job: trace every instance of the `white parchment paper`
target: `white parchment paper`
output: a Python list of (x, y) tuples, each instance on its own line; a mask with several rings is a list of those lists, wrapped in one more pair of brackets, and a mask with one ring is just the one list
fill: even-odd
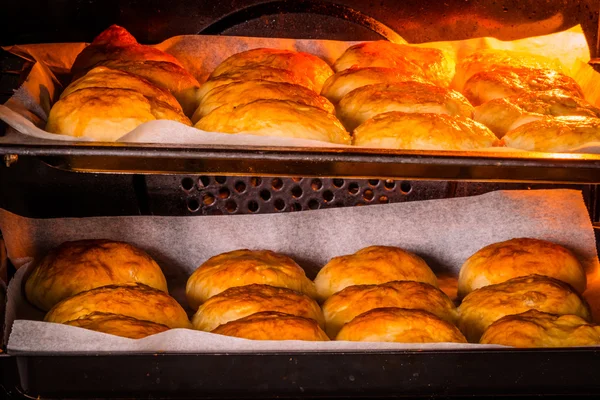
[(313, 351), (404, 349), (424, 349), (482, 347), (477, 345), (435, 344), (431, 345), (366, 343), (316, 343), (276, 341), (270, 342), (249, 341), (184, 329), (171, 330), (154, 336), (136, 341), (63, 325), (40, 322), (44, 314), (28, 304), (21, 292), (22, 280), (30, 260), (44, 255), (51, 248), (69, 240), (105, 238), (130, 242), (148, 251), (162, 267), (168, 280), (170, 293), (185, 306), (184, 287), (188, 276), (205, 260), (220, 253), (242, 248), (274, 250), (290, 256), (303, 266), (311, 278), (332, 257), (351, 253), (370, 245), (390, 245), (399, 246), (422, 256), (442, 279), (441, 286), (451, 297), (455, 292), (459, 268), (468, 257), (485, 245), (517, 237), (530, 237), (548, 240), (561, 244), (574, 251), (586, 268), (589, 281), (585, 295), (592, 307), (595, 318), (600, 321), (599, 270), (593, 229), (580, 192), (569, 190), (541, 190), (537, 191), (500, 191), (473, 197), (264, 215), (209, 216), (203, 217), (148, 217), (144, 216), (53, 219), (27, 219), (0, 209), (0, 229), (4, 233), (9, 257), (20, 270), (9, 286), (6, 326), (11, 329), (7, 350), (13, 353), (142, 351), (186, 352)]

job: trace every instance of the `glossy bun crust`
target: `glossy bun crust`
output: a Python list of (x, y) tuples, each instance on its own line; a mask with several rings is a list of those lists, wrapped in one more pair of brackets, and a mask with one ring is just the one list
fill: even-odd
[(97, 312), (115, 314), (119, 314), (140, 320), (149, 321), (168, 326), (170, 328), (191, 328), (190, 323), (186, 313), (176, 300), (164, 292), (139, 284), (124, 286), (105, 286), (82, 292), (66, 299), (55, 305), (46, 315), (44, 320), (48, 322), (63, 323), (85, 317), (92, 313)]
[(238, 320), (229, 322), (216, 328), (213, 333), (229, 336), (254, 340), (291, 340), (314, 341), (328, 341), (329, 339), (325, 333), (314, 320), (284, 313), (267, 311), (256, 313)]
[(586, 288), (586, 277), (584, 269), (572, 252), (562, 246), (543, 240), (527, 238), (518, 238), (489, 245), (476, 252), (462, 266), (459, 274), (458, 285), (458, 296), (463, 297), (474, 290), (486, 286), (501, 283), (513, 278), (535, 274), (551, 277), (568, 283), (580, 293), (584, 292)]
[(362, 249), (353, 254), (333, 258), (320, 270), (315, 280), (316, 289), (320, 300), (324, 301), (332, 295), (349, 286), (357, 285), (378, 284), (394, 281), (416, 281), (428, 283), (437, 287), (437, 278), (426, 263), (416, 255), (396, 247), (384, 246), (371, 246)]
[(250, 103), (241, 105), (237, 107), (223, 106), (212, 111), (198, 122), (195, 127), (205, 131), (227, 133), (244, 133), (253, 135), (287, 137), (321, 141), (339, 144), (350, 144), (350, 136), (335, 116), (319, 108), (301, 104), (296, 102), (279, 100), (257, 100)]
[(64, 243), (53, 249), (44, 257), (36, 263), (35, 267), (25, 283), (25, 293), (30, 303), (45, 311), (49, 310), (60, 301), (81, 292), (102, 286), (141, 283), (162, 291), (167, 292), (167, 283), (160, 267), (150, 256), (140, 249), (126, 243), (107, 240), (83, 240)]
[(446, 321), (455, 324), (457, 317), (457, 311), (452, 301), (440, 290), (426, 283), (411, 281), (394, 281), (377, 285), (362, 285), (350, 286), (332, 295), (323, 305), (323, 311), (326, 321), (326, 332), (332, 339), (336, 336), (342, 326), (361, 314), (376, 308), (393, 307), (408, 309), (419, 309), (429, 312)]
[(153, 322), (140, 320), (122, 315), (106, 313), (94, 312), (84, 317), (74, 320), (64, 322), (64, 324), (78, 327), (109, 334), (134, 339), (140, 339), (152, 335), (163, 332), (169, 329), (167, 326)]
[(532, 309), (544, 312), (560, 315), (574, 314), (588, 321), (592, 321), (589, 307), (583, 298), (569, 285), (557, 279), (536, 275), (522, 277), (514, 278), (503, 283), (487, 286), (472, 292), (465, 297), (459, 307), (459, 327), (470, 342), (478, 342), (482, 334), (491, 324), (504, 316), (518, 314)]
[(260, 312), (271, 311), (284, 313), (313, 319), (324, 329), (325, 321), (320, 307), (315, 301), (306, 295), (289, 289), (265, 285), (253, 284), (244, 286), (232, 287), (210, 298), (200, 306), (192, 320), (193, 327), (198, 330), (211, 331), (220, 325)]
[(267, 250), (250, 250), (242, 249), (220, 254), (209, 259), (196, 269), (187, 281), (186, 294), (188, 302), (193, 310), (197, 310), (199, 306), (211, 297), (233, 287), (255, 284), (260, 284), (291, 289), (305, 294), (312, 298), (316, 297), (314, 283), (306, 277), (304, 270), (294, 261), (289, 257)]
[(492, 147), (498, 144), (496, 136), (486, 127), (468, 118), (429, 113), (415, 113), (389, 112), (372, 117), (354, 130), (354, 145), (375, 148), (418, 150), (472, 150)]
[(485, 332), (480, 340), (481, 344), (494, 344), (524, 348), (586, 346), (596, 346), (600, 344), (600, 326), (590, 324), (583, 319), (575, 315), (555, 315), (532, 310), (524, 313), (506, 316), (493, 323)]
[(465, 338), (455, 326), (443, 320), (428, 312), (420, 310), (396, 308), (377, 308), (364, 313), (358, 316), (342, 327), (335, 340), (374, 342), (426, 343), (436, 342), (445, 342), (466, 343)]

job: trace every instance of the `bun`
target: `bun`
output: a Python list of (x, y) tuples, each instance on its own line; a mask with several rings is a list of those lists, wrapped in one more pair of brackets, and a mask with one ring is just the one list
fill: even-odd
[(211, 331), (220, 325), (260, 312), (269, 311), (279, 312), (313, 319), (324, 329), (325, 321), (322, 311), (316, 302), (306, 295), (289, 289), (257, 284), (244, 286), (232, 287), (210, 298), (200, 306), (192, 320), (193, 327), (198, 330)]
[(254, 135), (287, 137), (321, 141), (339, 144), (350, 144), (350, 136), (335, 116), (318, 108), (290, 101), (268, 100), (259, 100), (236, 107), (222, 106), (212, 111), (198, 122), (195, 127), (204, 131), (228, 133), (245, 133)]
[(427, 264), (419, 257), (409, 252), (396, 247), (384, 246), (371, 246), (360, 250), (353, 254), (333, 258), (320, 270), (315, 280), (316, 289), (320, 300), (324, 301), (332, 295), (349, 286), (371, 284), (381, 284), (386, 282), (408, 280), (429, 283), (437, 288), (437, 281), (436, 277)]
[(589, 307), (583, 298), (569, 285), (556, 279), (538, 275), (531, 275), (523, 277), (514, 278), (502, 283), (483, 287), (468, 294), (463, 300), (459, 308), (459, 327), (470, 342), (478, 342), (485, 330), (494, 322), (507, 315), (518, 314), (530, 310), (535, 310), (560, 315), (573, 314), (579, 316), (587, 321), (591, 321), (591, 315)]
[(334, 338), (342, 327), (357, 316), (373, 309), (385, 307), (394, 307), (406, 309), (419, 309), (429, 312), (446, 321), (454, 324), (457, 319), (457, 311), (452, 301), (440, 290), (426, 283), (410, 281), (394, 281), (378, 285), (362, 285), (350, 286), (332, 295), (323, 305), (323, 311), (326, 321), (326, 331), (329, 336)]
[(137, 284), (138, 285), (118, 286), (112, 285), (97, 288), (79, 293), (62, 301), (54, 306), (46, 315), (44, 321), (48, 322), (63, 323), (85, 317), (95, 312), (118, 314), (137, 319), (165, 325), (171, 328), (190, 328), (191, 324), (183, 308), (168, 294), (145, 285)]
[(100, 332), (133, 339), (140, 339), (152, 335), (163, 332), (169, 329), (167, 326), (153, 322), (140, 320), (122, 315), (96, 312), (75, 320), (64, 322), (64, 324)]
[(473, 114), (473, 108), (464, 96), (457, 92), (430, 84), (410, 81), (397, 83), (368, 85), (354, 90), (346, 95), (340, 102), (338, 108), (338, 118), (350, 132), (362, 123), (376, 115), (392, 111), (397, 111), (409, 113), (431, 113), (461, 116), (471, 118)]
[(212, 257), (195, 270), (188, 280), (186, 287), (186, 294), (188, 302), (193, 310), (197, 310), (199, 306), (211, 297), (233, 287), (255, 284), (261, 284), (291, 289), (305, 294), (312, 298), (317, 297), (313, 282), (307, 278), (303, 269), (289, 257), (266, 250), (248, 250), (244, 249), (225, 253)]
[(537, 121), (531, 122), (521, 126), (507, 133), (502, 140), (505, 145), (509, 147), (530, 151), (551, 152), (568, 152), (587, 143), (600, 141), (600, 119), (596, 118), (582, 117), (561, 117), (551, 118), (547, 117)]
[(336, 340), (372, 342), (391, 342), (414, 343), (447, 342), (466, 343), (465, 338), (455, 326), (426, 311), (397, 308), (377, 308), (364, 313), (358, 316), (344, 326), (337, 335)]
[(485, 126), (467, 118), (457, 116), (453, 117), (441, 114), (390, 112), (372, 117), (354, 130), (354, 145), (375, 148), (418, 150), (472, 150), (492, 147), (498, 144), (496, 136)]
[(552, 277), (567, 283), (580, 293), (584, 292), (586, 288), (586, 277), (584, 269), (575, 256), (567, 249), (557, 244), (542, 240), (527, 238), (518, 238), (489, 245), (481, 249), (471, 256), (461, 267), (458, 280), (458, 296), (463, 297), (474, 290), (490, 285), (501, 283), (513, 278), (535, 274)]
[(310, 319), (278, 312), (267, 311), (256, 313), (238, 320), (229, 322), (216, 328), (213, 332), (217, 334), (255, 340), (291, 340), (314, 341), (328, 341), (329, 339), (314, 320)]
[(167, 283), (161, 269), (153, 259), (143, 251), (127, 243), (107, 240), (79, 240), (81, 241), (66, 242), (48, 252), (36, 265), (25, 284), (25, 293), (30, 303), (43, 310), (47, 311), (60, 301), (81, 292), (102, 286), (141, 283), (162, 291), (167, 292)]
[(524, 348), (549, 347), (592, 346), (600, 345), (600, 326), (588, 324), (585, 320), (575, 315), (555, 315), (531, 310), (520, 314), (505, 316), (492, 324), (485, 332), (480, 340), (481, 344), (494, 344)]

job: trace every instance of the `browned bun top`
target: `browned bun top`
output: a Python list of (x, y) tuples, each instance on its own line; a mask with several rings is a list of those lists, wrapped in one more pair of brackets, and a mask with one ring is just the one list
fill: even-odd
[(167, 326), (149, 321), (140, 320), (122, 315), (109, 313), (93, 312), (83, 317), (70, 321), (64, 322), (64, 324), (83, 328), (113, 335), (134, 339), (138, 339), (163, 332), (169, 329)]

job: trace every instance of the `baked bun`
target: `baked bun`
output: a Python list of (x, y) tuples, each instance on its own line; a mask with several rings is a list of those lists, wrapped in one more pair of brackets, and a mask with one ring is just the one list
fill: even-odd
[(107, 240), (79, 240), (81, 241), (66, 242), (48, 252), (35, 266), (25, 283), (25, 291), (28, 301), (42, 310), (47, 311), (59, 302), (78, 293), (102, 286), (141, 283), (162, 291), (167, 292), (167, 283), (161, 269), (153, 259), (143, 251), (127, 243)]
[(264, 66), (274, 68), (287, 70), (296, 75), (307, 77), (310, 83), (309, 89), (314, 90), (319, 94), (324, 83), (333, 73), (331, 67), (324, 61), (318, 57), (308, 53), (285, 50), (266, 48), (258, 48), (234, 54), (217, 66), (210, 76), (210, 79), (240, 71), (248, 71), (260, 66)]
[(278, 83), (261, 80), (248, 80), (250, 81), (236, 82), (225, 85), (219, 86), (207, 93), (203, 98), (201, 103), (191, 119), (195, 123), (215, 109), (227, 105), (231, 107), (237, 107), (258, 100), (264, 99), (293, 101), (294, 102), (318, 108), (335, 115), (335, 108), (326, 98), (319, 95), (303, 86), (286, 83)]
[(250, 103), (241, 105), (237, 107), (223, 106), (216, 109), (211, 112), (194, 125), (198, 129), (211, 132), (232, 133), (242, 133), (263, 136), (271, 136), (286, 137), (321, 141), (339, 144), (350, 144), (351, 138), (342, 125), (335, 116), (319, 108), (300, 104), (296, 102), (279, 100), (257, 100)]
[(100, 332), (133, 339), (138, 339), (163, 332), (169, 329), (167, 326), (153, 322), (140, 320), (122, 315), (98, 312), (94, 312), (81, 318), (65, 322), (64, 324)]
[(414, 254), (396, 247), (386, 246), (371, 246), (362, 249), (353, 254), (333, 258), (320, 270), (315, 280), (316, 288), (319, 300), (324, 301), (332, 295), (349, 286), (386, 283), (393, 281), (415, 281), (428, 283), (436, 287), (438, 286), (436, 277), (424, 260)]
[(490, 128), (498, 138), (502, 138), (508, 131), (513, 130), (527, 123), (542, 119), (546, 116), (580, 116), (596, 118), (600, 118), (600, 109), (583, 99), (567, 94), (560, 90), (551, 90), (549, 91), (533, 92), (507, 98), (495, 99), (475, 108), (474, 119)]
[(192, 320), (193, 327), (198, 330), (211, 331), (220, 325), (260, 312), (273, 311), (314, 319), (323, 329), (325, 325), (325, 320), (318, 304), (312, 299), (306, 295), (289, 289), (267, 285), (253, 284), (252, 285), (232, 287), (210, 298), (200, 306)]
[(255, 284), (261, 284), (291, 289), (305, 294), (312, 298), (316, 298), (316, 291), (313, 282), (305, 276), (305, 272), (297, 263), (287, 256), (266, 250), (250, 250), (242, 249), (221, 254), (210, 258), (196, 269), (187, 281), (186, 294), (188, 302), (193, 310), (197, 310), (199, 306), (211, 297), (233, 287)]
[(426, 311), (410, 309), (394, 308), (376, 308), (359, 315), (343, 326), (335, 340), (374, 342), (428, 343), (435, 342), (445, 342), (466, 343), (465, 338), (455, 326)]
[(313, 319), (272, 311), (266, 311), (253, 314), (249, 316), (221, 325), (211, 332), (218, 334), (254, 340), (291, 340), (314, 341), (328, 341), (329, 339), (325, 333)]
[(80, 293), (63, 300), (54, 306), (46, 315), (44, 321), (48, 322), (63, 323), (85, 317), (95, 312), (118, 314), (141, 320), (154, 322), (165, 325), (171, 328), (190, 328), (191, 324), (185, 312), (179, 303), (163, 291), (157, 290), (145, 285), (138, 284), (134, 285), (119, 286), (113, 285), (100, 287)]
[(387, 41), (374, 41), (361, 43), (350, 47), (338, 58), (333, 67), (336, 72), (342, 71), (352, 68), (379, 67), (390, 68), (397, 68), (408, 71), (412, 69), (414, 65), (420, 67), (425, 78), (435, 84), (443, 86), (448, 86), (454, 74), (455, 62), (443, 51), (438, 49), (412, 46), (392, 43)]
[(555, 315), (532, 310), (519, 314), (506, 316), (491, 324), (481, 338), (480, 343), (485, 344), (494, 344), (524, 348), (551, 347), (590, 346), (600, 345), (600, 326), (589, 324), (583, 319), (575, 315)]
[(326, 322), (326, 332), (331, 338), (335, 337), (343, 325), (355, 318), (355, 317), (372, 309), (386, 307), (394, 307), (406, 309), (418, 309), (430, 312), (440, 318), (454, 324), (457, 318), (457, 311), (452, 301), (440, 290), (426, 283), (411, 281), (393, 281), (377, 285), (362, 285), (350, 286), (332, 295), (323, 305), (323, 312)]
[(582, 98), (584, 97), (582, 89), (573, 78), (549, 69), (540, 69), (520, 67), (509, 67), (499, 66), (491, 70), (474, 74), (465, 84), (462, 92), (471, 103), (476, 106), (495, 99), (520, 95), (533, 91), (545, 91), (555, 89), (561, 90), (569, 95)]
[(481, 249), (467, 259), (460, 269), (458, 281), (458, 296), (462, 298), (472, 291), (488, 285), (501, 283), (513, 278), (535, 274), (552, 277), (567, 283), (580, 293), (584, 292), (586, 288), (586, 277), (584, 269), (575, 256), (568, 250), (562, 246), (543, 240), (528, 238), (518, 238), (492, 244)]
[(354, 130), (353, 145), (377, 148), (417, 150), (472, 150), (492, 147), (498, 144), (497, 138), (487, 127), (468, 118), (463, 117), (429, 113), (416, 113), (388, 112), (374, 117), (366, 121)]
[(573, 314), (581, 317), (587, 321), (591, 321), (591, 315), (589, 307), (583, 298), (568, 284), (553, 278), (537, 275), (532, 275), (523, 277), (514, 278), (502, 283), (483, 287), (468, 294), (463, 300), (459, 308), (459, 327), (470, 342), (478, 342), (482, 334), (491, 324), (504, 316), (518, 314), (532, 309), (559, 315)]
[(425, 83), (429, 83), (424, 76), (421, 68), (412, 63), (408, 64), (415, 69), (388, 68), (382, 67), (352, 68), (338, 72), (327, 79), (320, 93), (334, 103), (338, 103), (344, 96), (354, 90), (364, 86), (383, 83), (394, 83), (410, 81)]
[(473, 107), (463, 95), (455, 91), (430, 84), (408, 81), (409, 82), (376, 84), (361, 87), (352, 91), (342, 98), (338, 106), (338, 118), (350, 132), (367, 120), (377, 115), (392, 111), (397, 111), (409, 113), (431, 113), (461, 116), (471, 118), (473, 114)]
[(587, 143), (600, 141), (600, 119), (596, 118), (582, 117), (557, 117), (553, 118), (547, 117), (537, 121), (531, 122), (521, 126), (507, 133), (502, 140), (505, 146), (529, 151), (550, 152), (568, 152)]

